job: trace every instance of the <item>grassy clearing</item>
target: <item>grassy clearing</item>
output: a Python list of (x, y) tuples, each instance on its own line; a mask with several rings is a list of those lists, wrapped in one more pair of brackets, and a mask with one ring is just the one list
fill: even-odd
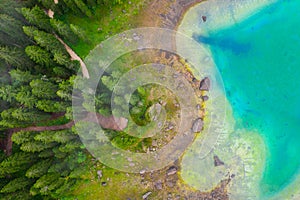
[[(144, 187), (140, 184), (141, 180), (140, 176), (136, 174), (129, 174), (118, 172), (116, 170), (106, 167), (99, 163), (98, 163), (91, 168), (90, 169), (86, 176), (88, 176), (88, 180), (85, 181), (75, 189), (74, 194), (78, 200), (94, 199), (108, 200), (121, 199), (125, 199), (129, 198), (134, 199), (140, 199), (143, 193), (147, 192), (147, 187)], [(102, 170), (103, 176), (100, 180), (97, 176), (97, 170)]]
[(102, 41), (120, 32), (133, 28), (133, 26), (131, 23), (132, 19), (139, 13), (139, 11), (147, 0), (131, 0), (118, 5), (114, 5), (113, 7), (105, 6), (98, 6), (95, 10), (95, 15), (91, 18), (84, 16), (75, 15), (71, 14), (67, 16), (64, 16), (64, 20), (70, 24), (74, 24), (82, 28), (86, 35), (88, 42), (81, 40), (75, 45), (70, 45), (73, 50), (82, 58), (85, 58), (91, 50), (95, 47)]

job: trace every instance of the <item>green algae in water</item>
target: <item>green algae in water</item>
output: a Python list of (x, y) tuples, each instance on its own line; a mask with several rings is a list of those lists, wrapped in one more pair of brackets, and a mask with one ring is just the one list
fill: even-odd
[(221, 73), (224, 83), (227, 97), (233, 108), (234, 116), (238, 123), (236, 128), (245, 128), (259, 132), (264, 139), (268, 149), (268, 156), (266, 161), (266, 165), (260, 185), (262, 196), (273, 195), (292, 182), (299, 172), (300, 160), (300, 44), (300, 30), (299, 26), (300, 20), (300, 0), (293, 1), (280, 1), (264, 9), (247, 19), (231, 27), (209, 33), (207, 37), (199, 36), (195, 36), (195, 39), (202, 43), (208, 44), (212, 52), (214, 60)]

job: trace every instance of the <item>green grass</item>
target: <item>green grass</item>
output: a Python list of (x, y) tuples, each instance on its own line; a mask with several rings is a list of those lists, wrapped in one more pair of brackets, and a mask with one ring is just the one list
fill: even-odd
[[(116, 170), (106, 167), (99, 163), (97, 163), (91, 167), (87, 173), (88, 180), (84, 181), (79, 185), (75, 189), (73, 195), (75, 195), (78, 200), (94, 199), (113, 200), (124, 199), (128, 198), (135, 199), (140, 199), (143, 193), (147, 192), (147, 188), (141, 186), (140, 181), (142, 180), (138, 174), (130, 174), (130, 176), (126, 175), (126, 173), (118, 172)], [(100, 179), (98, 179), (97, 174), (97, 170), (102, 170), (103, 177)], [(108, 185), (103, 186), (101, 182), (106, 182)]]

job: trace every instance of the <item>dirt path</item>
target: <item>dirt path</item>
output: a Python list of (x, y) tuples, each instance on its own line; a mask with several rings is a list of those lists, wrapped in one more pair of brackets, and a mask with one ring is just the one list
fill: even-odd
[(88, 70), (85, 64), (79, 56), (58, 36), (55, 33), (55, 36), (64, 46), (66, 50), (69, 54), (71, 56), (71, 60), (75, 60), (79, 61), (81, 66), (83, 77), (87, 78), (88, 79), (90, 78)]
[[(54, 35), (60, 42), (61, 43), (63, 44), (66, 50), (70, 56), (71, 58), (71, 60), (76, 60), (80, 62), (80, 64), (82, 71), (83, 77), (87, 78), (88, 79), (90, 78), (88, 70), (85, 64), (79, 56), (64, 42), (58, 35), (54, 34)], [(51, 10), (47, 10), (49, 11), (46, 11), (46, 14), (51, 18), (53, 18), (54, 14), (55, 13)], [(54, 1), (55, 3), (56, 5), (58, 2), (58, 0)]]

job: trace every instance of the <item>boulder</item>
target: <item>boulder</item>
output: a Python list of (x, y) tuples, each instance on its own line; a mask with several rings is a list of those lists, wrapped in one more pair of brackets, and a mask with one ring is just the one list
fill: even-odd
[(205, 95), (206, 96), (202, 96), (202, 100), (205, 101), (206, 101), (210, 98), (209, 97)]
[(192, 131), (195, 133), (200, 132), (203, 128), (203, 124), (204, 126), (203, 120), (200, 118), (199, 118), (195, 120), (192, 127)]
[(210, 87), (210, 79), (207, 77), (205, 77), (205, 78), (201, 80), (199, 90), (204, 91), (209, 91)]

